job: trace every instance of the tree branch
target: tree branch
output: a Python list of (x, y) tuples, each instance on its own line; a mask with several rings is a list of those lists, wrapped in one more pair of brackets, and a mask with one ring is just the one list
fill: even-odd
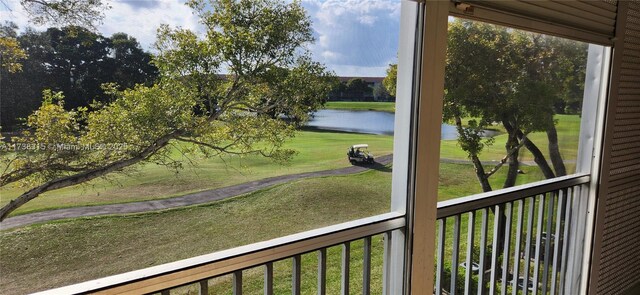
[[(493, 167), (490, 171), (485, 174), (487, 178), (489, 177), (498, 171), (507, 161), (510, 156), (511, 156), (523, 146), (524, 146), (524, 140), (520, 140), (519, 144), (508, 152), (500, 161), (497, 165)], [(525, 139), (528, 134), (527, 132), (525, 135), (524, 133), (523, 139)]]
[(117, 171), (135, 164), (148, 158), (157, 152), (168, 144), (170, 140), (180, 135), (180, 131), (175, 131), (161, 137), (147, 147), (137, 155), (127, 159), (117, 161), (104, 166), (72, 175), (52, 180), (31, 189), (10, 202), (0, 209), (0, 221), (4, 220), (14, 210), (45, 192), (66, 187), (71, 186), (98, 178), (112, 172)]

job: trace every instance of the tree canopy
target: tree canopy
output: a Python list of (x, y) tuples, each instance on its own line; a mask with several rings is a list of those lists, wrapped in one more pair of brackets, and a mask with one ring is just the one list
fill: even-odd
[(27, 54), (20, 46), (16, 38), (17, 36), (16, 32), (17, 26), (12, 23), (8, 23), (0, 28), (0, 71), (2, 71), (0, 75), (10, 73), (15, 73), (22, 70), (22, 65), (21, 61), (27, 58)]
[(383, 81), (383, 84), (386, 89), (391, 96), (396, 96), (397, 74), (397, 64), (389, 64), (389, 68), (387, 68), (386, 73), (386, 75)]
[[(487, 179), (507, 162), (509, 170), (503, 187), (514, 186), (519, 165), (518, 155), (522, 146), (531, 152), (536, 163), (547, 178), (565, 175), (566, 169), (560, 152), (554, 118), (555, 113), (569, 111), (573, 113), (580, 111), (587, 49), (585, 44), (553, 37), (459, 19), (449, 24), (449, 33), (445, 82), (444, 120), (455, 121), (459, 135), (458, 142), (474, 164), (478, 179), (484, 191), (492, 190)], [(492, 144), (493, 140), (483, 141), (481, 134), (493, 122), (503, 124), (508, 136), (505, 148), (505, 156), (500, 163), (489, 171), (485, 171), (479, 156), (485, 145)], [(536, 144), (526, 136), (532, 132), (547, 132), (550, 164)], [(473, 117), (465, 127), (462, 122), (462, 117)]]
[[(63, 93), (45, 91), (43, 105), (27, 119), (28, 129), (19, 137), (13, 137), (13, 153), (4, 155), (2, 165), (7, 168), (0, 177), (0, 186), (16, 183), (25, 184), (29, 189), (0, 210), (0, 220), (6, 218), (10, 212), (47, 191), (75, 185), (114, 173), (135, 169), (136, 164), (154, 162), (178, 170), (183, 163), (172, 158), (173, 151), (204, 156), (258, 154), (280, 161), (288, 161), (296, 152), (283, 147), (285, 140), (294, 135), (296, 124), (306, 121), (310, 112), (319, 107), (331, 88), (332, 75), (320, 64), (311, 60), (305, 46), (314, 40), (309, 18), (298, 2), (284, 3), (274, 0), (214, 0), (188, 2), (207, 30), (203, 38), (186, 29), (164, 26), (159, 29), (156, 46), (158, 54), (152, 59), (160, 73), (156, 84), (148, 86), (138, 84), (131, 89), (120, 90), (116, 85), (105, 85), (105, 93), (111, 97), (109, 101), (66, 111)], [(295, 121), (284, 120), (273, 112), (297, 117)]]
[[(509, 187), (515, 184), (519, 166), (518, 156), (522, 146), (530, 151), (545, 177), (550, 178), (566, 175), (566, 169), (560, 151), (554, 117), (558, 113), (580, 113), (583, 94), (587, 48), (586, 44), (555, 37), (526, 32), (467, 20), (457, 19), (449, 23), (446, 64), (443, 118), (445, 122), (453, 122), (457, 128), (459, 145), (473, 162), (477, 177), (484, 191), (493, 190), (488, 179), (506, 163), (509, 168), (503, 187)], [(494, 143), (493, 138), (483, 138), (483, 132), (495, 122), (504, 126), (508, 136), (503, 159), (489, 171), (485, 171), (480, 155), (485, 147)], [(548, 140), (548, 161), (539, 147), (526, 136), (532, 132), (546, 132)], [(395, 95), (397, 79), (397, 64), (390, 64), (383, 82), (391, 94)], [(463, 124), (463, 118), (472, 118)]]
[[(106, 1), (98, 0), (21, 0), (18, 1), (29, 17), (31, 22), (40, 25), (77, 26), (84, 26), (93, 29), (104, 18), (104, 11), (110, 8)], [(0, 0), (0, 2), (7, 8), (11, 10), (10, 1), (6, 0)]]
[(142, 50), (136, 39), (123, 33), (117, 33), (109, 38), (80, 27), (50, 28), (42, 33), (29, 29), (17, 36), (16, 27), (3, 26), (3, 31), (12, 31), (21, 51), (28, 54), (28, 58), (22, 58), (18, 64), (21, 70), (9, 72), (3, 67), (2, 83), (4, 87), (0, 91), (2, 98), (1, 123), (5, 131), (14, 129), (21, 119), (26, 117), (40, 106), (43, 89), (65, 92), (65, 108), (88, 107), (93, 100), (102, 101), (107, 100), (101, 88), (101, 83), (114, 82), (122, 89), (130, 88), (139, 83), (150, 85), (157, 79), (158, 70), (151, 62), (151, 54)]

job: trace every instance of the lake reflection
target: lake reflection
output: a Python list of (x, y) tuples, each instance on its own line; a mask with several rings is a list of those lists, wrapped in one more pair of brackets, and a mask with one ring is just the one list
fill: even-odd
[[(394, 127), (394, 119), (395, 115), (393, 113), (374, 111), (360, 111), (338, 110), (318, 110), (310, 121), (307, 126), (325, 130), (343, 131), (372, 134), (393, 135)], [(441, 139), (446, 140), (452, 140), (457, 138), (457, 132), (455, 126), (447, 124), (442, 124), (441, 131)]]

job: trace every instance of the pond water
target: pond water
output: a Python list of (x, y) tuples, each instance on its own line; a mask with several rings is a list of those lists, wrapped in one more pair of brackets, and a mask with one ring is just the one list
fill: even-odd
[[(332, 110), (318, 110), (307, 125), (307, 126), (319, 129), (326, 130), (341, 131), (372, 134), (393, 135), (395, 114), (387, 112), (367, 111)], [(441, 131), (441, 139), (446, 140), (452, 140), (457, 138), (457, 132), (455, 126), (447, 124), (442, 124)], [(496, 134), (494, 131), (486, 131), (484, 135), (491, 136)]]

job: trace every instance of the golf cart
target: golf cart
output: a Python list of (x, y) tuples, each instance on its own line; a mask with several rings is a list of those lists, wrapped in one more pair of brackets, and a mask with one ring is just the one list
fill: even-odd
[(372, 164), (374, 161), (373, 155), (367, 151), (368, 145), (366, 144), (359, 144), (351, 146), (348, 150), (347, 155), (350, 163), (354, 165), (359, 163)]

